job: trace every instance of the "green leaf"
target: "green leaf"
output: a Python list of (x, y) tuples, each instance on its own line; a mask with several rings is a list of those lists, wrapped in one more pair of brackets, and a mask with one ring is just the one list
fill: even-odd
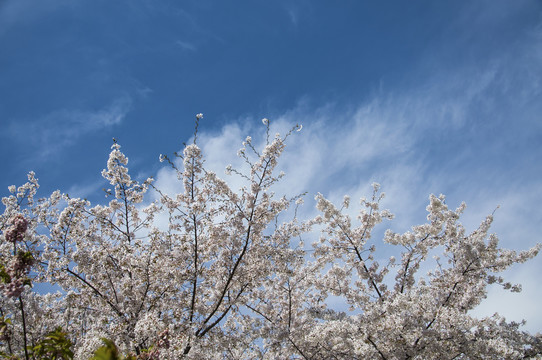
[(105, 345), (99, 348), (94, 352), (93, 357), (90, 358), (90, 360), (121, 360), (120, 356), (119, 358), (118, 350), (116, 346), (113, 341), (103, 338), (102, 337), (102, 341), (103, 341)]
[(5, 267), (1, 262), (0, 265), (0, 280), (2, 283), (6, 283), (6, 284), (11, 282), (11, 278), (9, 274), (5, 271)]
[(40, 360), (72, 360), (74, 355), (71, 349), (73, 345), (67, 337), (66, 333), (61, 330), (63, 329), (59, 327), (48, 334), (33, 347), (28, 347), (30, 353), (33, 357), (33, 359)]

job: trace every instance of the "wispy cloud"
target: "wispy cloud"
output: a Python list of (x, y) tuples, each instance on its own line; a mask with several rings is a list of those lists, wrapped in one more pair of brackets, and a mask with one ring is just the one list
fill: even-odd
[(177, 39), (176, 44), (179, 46), (184, 50), (192, 51), (193, 52), (197, 51), (197, 49), (195, 45), (189, 42), (178, 40)]
[(51, 12), (57, 10), (58, 8), (75, 5), (75, 1), (61, 0), (55, 0), (44, 2), (38, 2), (38, 3), (28, 0), (7, 0), (0, 2), (0, 36), (4, 34), (8, 29), (17, 24), (31, 22), (38, 18), (45, 16)]
[(291, 8), (287, 10), (288, 15), (292, 24), (295, 26), (299, 25), (298, 24), (298, 16), (297, 11), (292, 8)]
[(303, 19), (310, 18), (312, 17), (312, 6), (313, 4), (309, 1), (299, 1), (295, 2), (285, 2), (283, 6), (286, 13), (291, 23), (294, 27), (298, 27), (298, 26)]
[[(472, 230), (499, 205), (503, 207), (496, 212), (495, 230), (501, 235), (503, 246), (516, 249), (525, 249), (540, 241), (539, 226), (542, 216), (539, 205), (542, 201), (542, 190), (539, 183), (542, 168), (534, 163), (527, 167), (511, 168), (516, 162), (514, 158), (524, 157), (523, 147), (530, 148), (532, 159), (542, 157), (542, 149), (536, 145), (542, 135), (540, 123), (532, 121), (542, 113), (540, 81), (533, 73), (542, 73), (542, 54), (531, 51), (540, 48), (542, 37), (537, 33), (518, 46), (514, 54), (505, 54), (488, 62), (464, 64), (451, 70), (427, 76), (415, 86), (399, 91), (380, 91), (372, 97), (344, 109), (330, 103), (311, 109), (310, 102), (304, 102), (272, 120), (272, 132), (285, 132), (298, 122), (303, 124), (302, 132), (293, 136), (280, 163), (287, 176), (275, 191), (292, 195), (307, 191), (310, 196), (304, 211), (307, 215), (315, 214), (310, 199), (318, 191), (338, 202), (344, 194), (351, 194), (353, 198), (369, 195), (371, 181), (380, 182), (388, 196), (383, 204), (398, 216), (390, 225), (397, 231), (406, 231), (411, 226), (425, 221), (425, 208), (429, 194), (445, 192), (453, 209), (464, 199), (468, 206), (464, 223), (468, 230)], [(515, 268), (508, 272), (509, 280), (524, 283), (525, 294), (503, 296), (503, 290), (491, 287), (490, 296), (476, 314), (487, 315), (498, 310), (510, 320), (528, 319), (527, 330), (535, 331), (542, 326), (542, 310), (533, 302), (542, 295), (535, 280), (542, 269), (542, 259), (538, 258), (524, 266)], [(241, 185), (238, 180), (222, 175), (227, 164), (242, 167), (242, 163), (234, 154), (246, 135), (251, 135), (254, 142), (262, 144), (265, 130), (258, 119), (239, 119), (216, 133), (201, 133), (197, 139), (207, 157), (206, 166), (231, 182), (234, 187)], [(179, 191), (178, 181), (172, 172), (164, 171), (157, 176), (157, 184)], [(515, 311), (505, 303), (513, 298)]]
[(29, 123), (25, 121), (15, 122), (11, 124), (9, 132), (13, 137), (24, 136), (32, 140), (30, 143), (34, 145), (39, 152), (40, 156), (45, 158), (72, 144), (84, 135), (96, 132), (106, 128), (120, 124), (131, 109), (132, 101), (131, 97), (127, 96), (123, 96), (112, 102), (109, 106), (97, 111), (93, 111), (74, 109), (63, 109), (55, 111), (35, 121)]
[[(425, 164), (429, 153), (419, 149), (428, 138), (433, 136), (436, 128), (434, 121), (441, 122), (442, 132), (446, 133), (458, 124), (447, 124), (447, 117), (435, 118), (443, 104), (434, 102), (434, 107), (426, 109), (427, 118), (405, 116), (410, 112), (405, 108), (419, 101), (429, 106), (436, 99), (417, 99), (410, 96), (392, 101), (373, 101), (352, 111), (341, 112), (333, 107), (309, 112), (302, 106), (277, 118), (272, 127), (272, 135), (276, 131), (284, 132), (298, 122), (303, 123), (303, 131), (292, 137), (280, 162), (280, 167), (286, 174), (284, 181), (275, 188), (276, 193), (294, 195), (308, 190), (307, 203), (302, 210), (304, 217), (315, 215), (312, 197), (317, 192), (322, 192), (338, 203), (344, 194), (350, 194), (354, 200), (370, 194), (370, 182), (379, 181), (387, 195), (384, 205), (397, 215), (397, 219), (383, 226), (391, 226), (398, 231), (406, 231), (411, 226), (424, 222), (428, 195), (432, 192), (438, 193), (457, 183), (460, 174), (436, 171)], [(491, 184), (475, 181), (458, 185), (451, 196), (455, 200), (449, 205), (454, 209), (462, 199), (467, 201), (468, 207), (463, 223), (471, 231), (500, 204), (502, 208), (497, 211), (495, 231), (500, 235), (504, 247), (525, 249), (540, 241), (538, 225), (542, 219), (537, 204), (542, 201), (542, 191), (534, 189), (535, 181), (520, 190), (502, 182)], [(538, 331), (542, 323), (542, 312), (536, 301), (542, 294), (536, 279), (542, 268), (542, 261), (538, 258), (529, 263), (515, 268), (506, 274), (509, 281), (522, 283), (525, 291), (521, 294), (509, 294), (496, 287), (490, 288), (489, 297), (474, 314), (487, 317), (497, 311), (509, 320), (520, 321), (527, 318), (527, 331)], [(218, 134), (201, 133), (197, 139), (206, 155), (206, 167), (216, 172), (236, 189), (243, 181), (223, 174), (226, 164), (242, 167), (242, 162), (234, 154), (247, 134), (252, 135), (253, 141), (262, 143), (264, 129), (243, 121), (225, 126)], [(158, 174), (156, 186), (164, 187), (172, 193), (181, 191), (181, 185), (172, 171), (164, 170)], [(455, 103), (461, 113), (468, 115), (469, 100)], [(335, 118), (349, 118), (340, 124), (332, 123)], [(409, 128), (418, 121), (425, 125)], [(486, 172), (496, 164), (487, 164)], [(507, 301), (513, 301), (514, 307), (509, 307)], [(393, 118), (392, 113), (404, 114)]]
[[(93, 182), (91, 182), (84, 184), (75, 184), (70, 187), (67, 192), (72, 198), (89, 198), (92, 196), (96, 196), (97, 192), (104, 187), (105, 182), (101, 179)], [(105, 192), (100, 194), (105, 198)]]

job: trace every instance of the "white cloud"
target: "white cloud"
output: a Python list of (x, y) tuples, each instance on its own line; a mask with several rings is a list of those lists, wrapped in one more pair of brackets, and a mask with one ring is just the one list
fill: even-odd
[[(74, 184), (68, 189), (67, 194), (72, 198), (81, 198), (85, 199), (91, 196), (95, 196), (102, 188), (108, 184), (104, 180), (100, 179), (99, 180), (92, 182), (84, 184)], [(105, 192), (101, 194), (105, 198)]]
[[(462, 222), (471, 231), (500, 204), (501, 208), (496, 212), (494, 227), (504, 247), (520, 250), (526, 249), (541, 241), (540, 233), (542, 192), (539, 182), (542, 170), (537, 164), (511, 171), (506, 156), (534, 158), (542, 157), (542, 150), (535, 142), (542, 132), (539, 119), (542, 109), (540, 77), (532, 75), (542, 73), (542, 52), (532, 50), (541, 48), (541, 27), (514, 48), (518, 51), (485, 62), (465, 64), (448, 71), (426, 76), (414, 87), (393, 92), (381, 91), (373, 97), (343, 110), (330, 103), (311, 109), (306, 101), (272, 120), (272, 136), (277, 129), (284, 133), (296, 123), (303, 123), (303, 130), (290, 138), (279, 167), (287, 173), (284, 181), (274, 190), (291, 196), (308, 190), (308, 199), (304, 215), (314, 214), (312, 196), (318, 191), (338, 202), (344, 194), (351, 194), (353, 203), (358, 197), (370, 195), (370, 182), (379, 182), (387, 195), (383, 205), (397, 215), (391, 225), (396, 231), (407, 231), (408, 227), (425, 221), (425, 210), (429, 193), (447, 192), (450, 207), (455, 209), (463, 199), (469, 205)], [(542, 269), (542, 256), (526, 264), (518, 265), (506, 273), (510, 281), (522, 283), (525, 291), (521, 294), (505, 294), (494, 286), (476, 314), (489, 315), (497, 310), (513, 321), (528, 320), (527, 330), (538, 331), (542, 325), (542, 311), (537, 301), (542, 295), (537, 279)], [(222, 174), (227, 163), (242, 166), (235, 155), (246, 135), (251, 135), (255, 144), (262, 144), (265, 130), (258, 119), (239, 119), (216, 133), (200, 133), (198, 140), (207, 159), (206, 165), (228, 181), (236, 181)], [(170, 172), (160, 172), (157, 182), (167, 184), (177, 181)], [(535, 155), (512, 149), (511, 144), (523, 146), (528, 143)], [(482, 158), (478, 152), (486, 152)]]
[[(424, 90), (414, 89), (407, 93), (378, 97), (351, 110), (341, 110), (330, 104), (309, 112), (303, 104), (272, 121), (272, 134), (280, 129), (282, 134), (298, 122), (303, 124), (303, 130), (290, 138), (279, 167), (287, 173), (284, 182), (275, 189), (280, 194), (294, 195), (305, 191), (309, 192), (307, 204), (303, 211), (307, 217), (314, 214), (312, 198), (316, 192), (322, 192), (339, 203), (344, 194), (351, 194), (354, 199), (370, 195), (370, 182), (379, 181), (387, 195), (383, 205), (396, 214), (397, 218), (385, 227), (391, 226), (398, 231), (406, 231), (410, 226), (425, 222), (425, 208), (429, 194), (452, 189), (450, 208), (456, 208), (461, 200), (466, 200), (469, 206), (464, 223), (470, 231), (501, 203), (495, 219), (504, 246), (520, 250), (534, 245), (540, 238), (536, 224), (540, 224), (541, 214), (537, 206), (542, 200), (542, 192), (539, 187), (533, 193), (532, 182), (520, 191), (508, 183), (505, 174), (501, 180), (488, 184), (460, 171), (456, 172), (452, 165), (441, 168), (431, 149), (425, 146), (436, 137), (445, 135), (462, 137), (463, 132), (470, 131), (473, 104), (480, 98), (490, 98), (495, 86), (495, 68), (477, 74), (469, 74), (470, 78), (461, 86), (459, 81), (449, 81), (443, 85), (440, 80), (424, 84)], [(525, 293), (504, 295), (501, 290), (491, 288), (488, 300), (483, 303), (477, 314), (486, 315), (499, 310), (510, 320), (520, 321), (525, 318), (529, 321), (526, 329), (533, 331), (542, 326), (542, 312), (533, 297), (541, 295), (535, 280), (542, 269), (541, 261), (536, 259), (526, 266), (517, 266), (507, 273), (511, 281), (523, 282)], [(260, 122), (252, 118), (252, 122), (241, 120), (225, 127), (218, 133), (201, 133), (198, 138), (206, 157), (206, 165), (228, 181), (236, 181), (222, 174), (227, 164), (241, 165), (235, 155), (246, 135), (251, 135), (255, 144), (262, 144), (265, 129), (250, 126)], [(176, 182), (171, 173), (161, 172), (158, 177), (158, 184)], [(476, 165), (487, 167), (475, 171), (499, 172), (499, 162)], [(515, 304), (513, 310), (506, 302), (512, 300)], [(497, 103), (491, 111), (500, 111)], [(462, 182), (466, 175), (470, 182)]]

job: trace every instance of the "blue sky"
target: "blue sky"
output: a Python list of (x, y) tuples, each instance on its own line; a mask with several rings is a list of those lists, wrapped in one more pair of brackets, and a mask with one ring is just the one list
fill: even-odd
[[(300, 122), (304, 130), (294, 137), (282, 163), (287, 175), (284, 192), (310, 192), (309, 200), (318, 191), (339, 200), (346, 192), (357, 198), (370, 193), (369, 183), (377, 180), (387, 194), (385, 206), (397, 215), (391, 226), (401, 231), (424, 220), (424, 210), (430, 193), (445, 193), (452, 208), (464, 200), (469, 206), (463, 223), (471, 229), (498, 206), (494, 228), (504, 246), (521, 250), (542, 241), (542, 161), (542, 3), (538, 1), (346, 1), (160, 1), (0, 0), (0, 156), (4, 166), (0, 181), (1, 188), (24, 182), (27, 171), (36, 170), (44, 196), (56, 189), (97, 202), (104, 201), (100, 189), (106, 185), (100, 177), (114, 136), (118, 139), (136, 177), (154, 176), (163, 187), (174, 187), (170, 174), (157, 162), (159, 154), (176, 152), (192, 133), (195, 113), (205, 114), (200, 127), (200, 139), (209, 158), (208, 165), (221, 173), (228, 163), (235, 163), (235, 152), (246, 135), (262, 136), (261, 118), (268, 117), (279, 130)], [(539, 282), (542, 260), (538, 258), (509, 272), (510, 280), (525, 284), (523, 294), (508, 295), (493, 288), (479, 314), (490, 314), (498, 310), (512, 320), (527, 319), (527, 329), (539, 332), (542, 326)]]

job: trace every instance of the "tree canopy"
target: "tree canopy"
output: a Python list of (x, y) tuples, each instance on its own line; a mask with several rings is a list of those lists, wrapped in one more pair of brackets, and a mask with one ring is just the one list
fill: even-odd
[[(371, 195), (361, 200), (356, 218), (351, 215), (349, 196), (336, 205), (319, 193), (315, 198), (319, 215), (305, 220), (298, 217), (305, 195), (286, 197), (273, 191), (284, 175), (276, 169), (287, 140), (302, 128), (298, 125), (284, 135), (270, 135), (268, 119), (264, 119), (267, 140), (261, 149), (248, 136), (237, 154), (246, 163), (243, 168), (226, 167), (227, 176), (239, 178), (244, 185), (238, 190), (207, 168), (196, 138), (174, 157), (159, 157), (176, 171), (181, 191), (171, 195), (154, 186), (152, 177), (141, 182), (131, 177), (121, 146), (115, 141), (102, 175), (109, 183), (107, 204), (92, 205), (89, 201), (55, 191), (47, 198), (37, 198), (38, 181), (31, 172), (25, 185), (9, 187), (10, 195), (2, 199), (5, 209), (0, 218), (0, 289), (0, 356), (11, 359), (429, 359), (508, 359), (541, 358), (542, 350), (541, 337), (522, 331), (519, 323), (508, 322), (498, 315), (478, 319), (470, 313), (485, 298), (489, 284), (497, 284), (511, 291), (521, 291), (520, 286), (508, 283), (500, 274), (513, 265), (535, 257), (541, 245), (519, 253), (499, 247), (498, 237), (490, 232), (493, 215), (487, 216), (475, 231), (468, 233), (459, 221), (466, 205), (450, 210), (443, 196), (430, 195), (426, 222), (403, 234), (387, 230), (382, 239), (374, 236), (375, 226), (394, 217), (390, 211), (380, 208), (384, 194), (375, 183)], [(61, 290), (45, 294), (33, 290), (35, 283), (48, 283)], [(394, 257), (379, 252), (384, 242), (395, 251)], [(157, 192), (159, 201), (149, 201), (145, 195), (150, 191)]]

